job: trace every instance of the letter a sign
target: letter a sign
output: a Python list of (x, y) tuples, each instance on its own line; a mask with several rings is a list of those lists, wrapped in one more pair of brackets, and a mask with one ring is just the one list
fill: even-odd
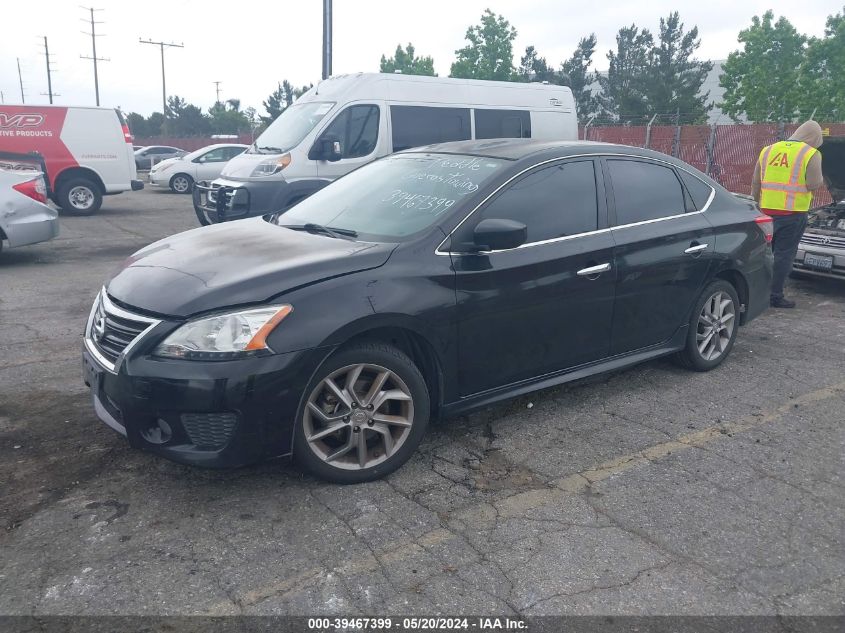
[(789, 167), (787, 155), (785, 152), (778, 152), (768, 163), (769, 166), (782, 167)]

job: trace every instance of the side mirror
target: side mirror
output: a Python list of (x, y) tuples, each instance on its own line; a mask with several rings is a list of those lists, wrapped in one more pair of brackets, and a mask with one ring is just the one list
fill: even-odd
[(317, 141), (309, 154), (309, 159), (314, 160), (323, 160), (331, 162), (335, 162), (341, 160), (342, 156), (342, 146), (339, 138), (332, 136), (324, 136)]
[(513, 220), (489, 218), (481, 221), (475, 228), (473, 234), (473, 241), (476, 248), (481, 251), (503, 250), (516, 248), (525, 243), (527, 239), (527, 228), (525, 224)]

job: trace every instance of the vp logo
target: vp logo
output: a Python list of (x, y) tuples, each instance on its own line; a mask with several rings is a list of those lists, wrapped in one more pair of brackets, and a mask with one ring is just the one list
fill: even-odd
[(22, 128), (39, 126), (44, 120), (44, 116), (40, 114), (11, 114), (0, 112), (0, 128)]

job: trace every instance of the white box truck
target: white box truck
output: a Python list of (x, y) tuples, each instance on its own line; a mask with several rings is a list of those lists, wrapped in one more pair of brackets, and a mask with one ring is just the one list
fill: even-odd
[(577, 140), (578, 131), (575, 104), (570, 88), (542, 83), (519, 83), (373, 73), (360, 73), (331, 77), (312, 88), (279, 116), (246, 152), (230, 160), (215, 181), (195, 183), (194, 208), (202, 225), (283, 211), (335, 179), (367, 163), (391, 153), (418, 146), (458, 140), (512, 138)]

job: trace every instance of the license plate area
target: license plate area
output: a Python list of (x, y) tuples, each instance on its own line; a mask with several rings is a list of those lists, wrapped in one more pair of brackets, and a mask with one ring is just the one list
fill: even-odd
[(831, 271), (833, 268), (834, 257), (830, 256), (819, 255), (811, 253), (805, 253), (804, 261), (804, 265), (815, 270), (826, 271)]

